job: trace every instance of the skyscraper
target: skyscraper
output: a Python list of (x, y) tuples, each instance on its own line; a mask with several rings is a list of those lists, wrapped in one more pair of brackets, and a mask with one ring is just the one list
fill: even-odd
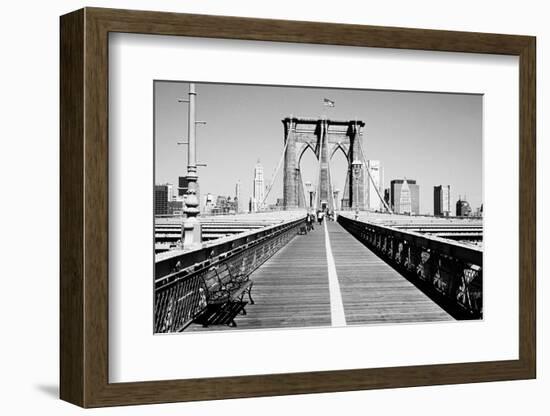
[(168, 185), (155, 185), (154, 192), (154, 215), (168, 215)]
[(463, 217), (470, 216), (472, 211), (470, 205), (466, 200), (459, 197), (459, 198), (456, 204), (456, 216), (459, 217)]
[(390, 184), (390, 200), (394, 213), (417, 215), (419, 214), (419, 186), (417, 185), (415, 180), (407, 179), (402, 179), (392, 180)]
[(367, 193), (366, 191), (367, 199), (367, 209), (375, 211), (379, 211), (383, 208), (383, 204), (381, 198), (383, 195), (383, 171), (381, 164), (379, 160), (367, 160), (367, 168), (370, 174), (370, 179), (367, 175), (366, 179), (366, 183)]
[(241, 183), (239, 179), (236, 183), (235, 188), (235, 209), (237, 213), (238, 213), (242, 212), (242, 208), (241, 191)]
[(412, 204), (411, 193), (410, 189), (406, 180), (402, 184), (400, 191), (398, 200), (399, 212), (402, 213), (412, 213)]
[(448, 216), (451, 214), (450, 191), (450, 185), (442, 186), (444, 185), (434, 186), (434, 216)]
[(264, 195), (264, 174), (263, 167), (258, 159), (258, 161), (254, 170), (253, 194), (252, 203), (252, 211), (259, 211), (263, 209)]

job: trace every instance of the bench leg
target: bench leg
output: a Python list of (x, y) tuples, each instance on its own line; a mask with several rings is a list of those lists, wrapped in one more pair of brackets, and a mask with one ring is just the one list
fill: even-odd
[(232, 319), (228, 325), (228, 326), (233, 327), (237, 327), (237, 325), (234, 319)]
[(248, 292), (248, 296), (251, 304), (254, 304), (255, 303), (251, 295), (251, 291), (252, 287), (251, 287), (246, 291)]

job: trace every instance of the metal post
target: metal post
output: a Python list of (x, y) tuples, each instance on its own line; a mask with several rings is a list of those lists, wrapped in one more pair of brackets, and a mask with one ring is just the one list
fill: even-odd
[(202, 247), (202, 228), (200, 222), (197, 217), (199, 214), (199, 201), (196, 194), (198, 177), (197, 173), (196, 154), (196, 114), (195, 103), (196, 97), (195, 84), (190, 82), (189, 89), (188, 126), (188, 153), (187, 174), (188, 188), (185, 203), (186, 207), (184, 211), (187, 217), (182, 224), (182, 237), (184, 249), (193, 249)]

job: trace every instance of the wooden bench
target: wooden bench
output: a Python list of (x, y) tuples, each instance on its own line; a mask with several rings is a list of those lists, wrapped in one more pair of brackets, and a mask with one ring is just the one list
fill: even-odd
[(232, 271), (227, 262), (221, 265), (213, 266), (203, 277), (204, 289), (206, 297), (206, 308), (195, 318), (194, 322), (202, 324), (205, 327), (216, 324), (226, 324), (233, 327), (237, 326), (235, 318), (238, 313), (246, 314), (245, 306), (249, 303), (243, 299), (246, 293), (251, 304), (255, 304), (251, 294), (253, 283), (250, 279), (248, 274), (236, 273)]

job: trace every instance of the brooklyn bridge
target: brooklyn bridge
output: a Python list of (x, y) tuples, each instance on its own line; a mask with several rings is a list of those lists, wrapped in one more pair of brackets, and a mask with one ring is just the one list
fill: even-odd
[[(360, 120), (332, 120), (328, 118), (288, 117), (282, 120), (284, 137), (280, 164), (283, 174), (283, 210), (229, 215), (207, 216), (199, 215), (196, 184), (194, 90), (191, 90), (189, 104), (189, 150), (187, 175), (190, 179), (185, 214), (155, 218), (155, 333), (198, 331), (357, 325), (368, 324), (445, 321), (482, 318), (482, 222), (480, 218), (441, 217), (396, 214), (375, 187), (382, 208), (374, 213), (366, 204), (369, 181), (373, 180), (365, 166), (366, 157), (361, 138), (364, 122)], [(302, 156), (308, 151), (312, 152), (319, 163), (315, 199), (307, 198), (300, 169)], [(330, 161), (339, 150), (348, 161), (342, 203), (335, 203)], [(326, 212), (322, 218), (312, 220), (310, 212)]]

